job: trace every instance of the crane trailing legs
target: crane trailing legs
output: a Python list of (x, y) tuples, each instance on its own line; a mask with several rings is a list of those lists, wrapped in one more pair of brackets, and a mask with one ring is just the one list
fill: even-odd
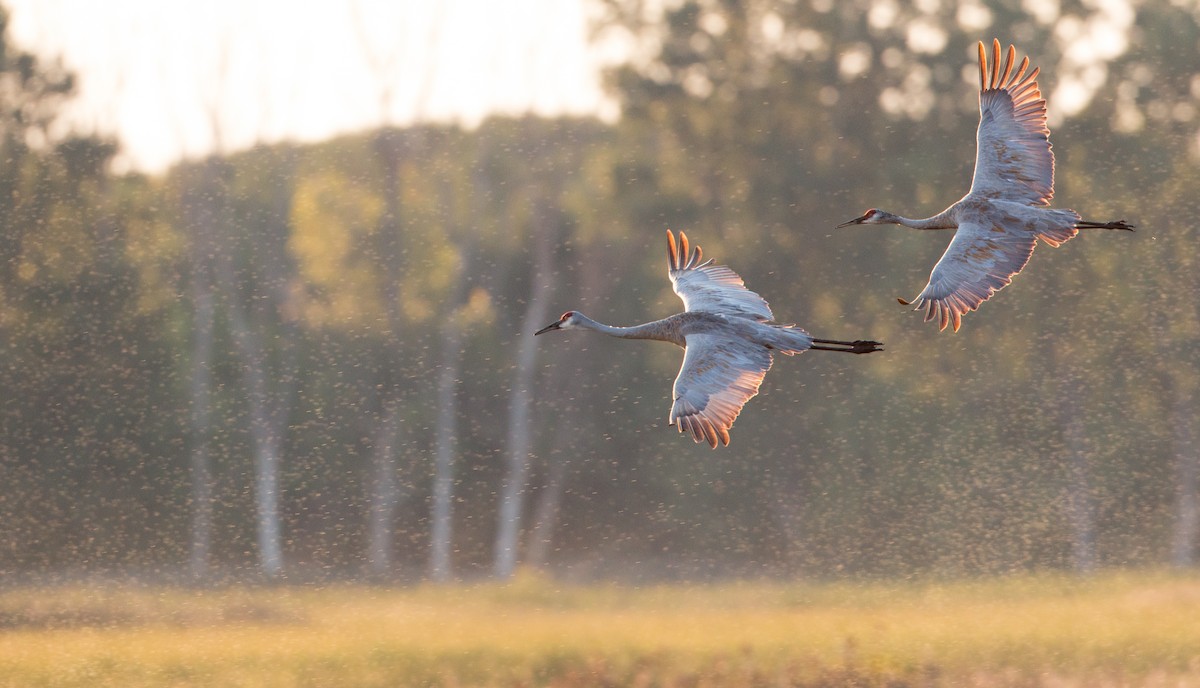
[(993, 40), (990, 70), (984, 43), (978, 43), (980, 78), (980, 120), (977, 131), (977, 155), (971, 188), (964, 197), (936, 216), (914, 220), (875, 208), (837, 226), (895, 224), (922, 230), (955, 230), (955, 236), (934, 268), (925, 289), (913, 300), (897, 299), (903, 304), (925, 309), (925, 321), (937, 320), (942, 331), (950, 324), (956, 332), (965, 313), (975, 310), (1026, 266), (1038, 239), (1055, 248), (1073, 237), (1082, 229), (1135, 230), (1124, 221), (1097, 222), (1083, 219), (1073, 210), (1048, 208), (1054, 193), (1054, 161), (1046, 120), (1046, 101), (1042, 98), (1036, 79), (1039, 69), (1028, 72), (1029, 57), (1015, 65), (1015, 49), (1011, 44), (1002, 63), (1000, 41)]
[(795, 325), (774, 323), (771, 309), (762, 297), (745, 287), (742, 279), (726, 266), (701, 261), (702, 251), (698, 245), (690, 250), (686, 235), (680, 231), (678, 240), (668, 231), (668, 275), (686, 310), (663, 319), (631, 327), (617, 327), (600, 323), (576, 311), (567, 311), (558, 320), (533, 334), (538, 335), (558, 330), (585, 329), (624, 339), (648, 339), (670, 342), (685, 349), (683, 363), (675, 381), (669, 421), (682, 432), (688, 431), (696, 442), (706, 441), (712, 447), (729, 444), (732, 424), (748, 400), (755, 396), (776, 352), (791, 356), (810, 349), (865, 354), (883, 350), (877, 341), (817, 339)]

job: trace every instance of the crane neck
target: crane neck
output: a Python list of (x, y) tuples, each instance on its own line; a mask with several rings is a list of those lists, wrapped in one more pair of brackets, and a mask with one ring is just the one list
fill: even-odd
[(934, 216), (921, 219), (915, 219), (898, 216), (894, 216), (896, 224), (920, 230), (957, 229), (957, 223), (954, 219), (952, 214), (953, 206)]
[(683, 346), (683, 339), (678, 327), (672, 318), (668, 318), (634, 326), (625, 327), (613, 326), (598, 322), (580, 313), (576, 313), (581, 326), (614, 337), (628, 339), (648, 339), (671, 342)]

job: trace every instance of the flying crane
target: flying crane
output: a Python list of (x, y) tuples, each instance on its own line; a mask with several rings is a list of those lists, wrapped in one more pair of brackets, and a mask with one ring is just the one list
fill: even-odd
[(774, 317), (765, 299), (745, 287), (742, 279), (728, 267), (701, 261), (702, 251), (698, 245), (689, 250), (688, 238), (680, 231), (678, 241), (668, 229), (668, 274), (676, 294), (682, 299), (686, 311), (655, 321), (631, 327), (616, 327), (599, 323), (577, 311), (566, 311), (559, 320), (537, 331), (534, 336), (557, 330), (588, 329), (618, 338), (664, 340), (686, 349), (682, 365), (674, 383), (669, 423), (691, 433), (695, 442), (707, 441), (712, 448), (730, 443), (729, 429), (747, 401), (757, 394), (761, 382), (771, 366), (773, 351), (791, 356), (809, 349), (863, 354), (882, 350), (879, 342), (863, 340), (851, 341), (816, 339), (795, 325), (773, 323)]
[(977, 132), (977, 155), (972, 185), (966, 196), (938, 214), (924, 219), (910, 219), (872, 207), (861, 216), (839, 225), (897, 224), (920, 230), (956, 229), (955, 236), (933, 270), (926, 288), (912, 301), (897, 299), (903, 304), (925, 309), (924, 321), (937, 320), (942, 331), (950, 324), (958, 332), (963, 314), (974, 310), (1007, 284), (1027, 263), (1039, 238), (1054, 248), (1074, 237), (1080, 229), (1134, 230), (1126, 221), (1098, 222), (1084, 220), (1073, 210), (1047, 208), (1053, 195), (1054, 163), (1046, 120), (1046, 102), (1042, 97), (1036, 80), (1038, 68), (1026, 74), (1030, 59), (1026, 56), (1014, 72), (1015, 49), (1011, 44), (1001, 65), (999, 41), (994, 39), (990, 72), (984, 44), (978, 43), (980, 75), (980, 120)]

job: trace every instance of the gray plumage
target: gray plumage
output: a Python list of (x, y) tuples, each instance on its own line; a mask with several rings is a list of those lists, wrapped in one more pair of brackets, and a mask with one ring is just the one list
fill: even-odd
[(685, 357), (674, 385), (669, 423), (691, 434), (695, 442), (707, 441), (713, 448), (730, 443), (729, 430), (745, 403), (757, 393), (761, 382), (772, 363), (772, 351), (792, 355), (811, 349), (863, 353), (882, 350), (879, 342), (861, 340), (852, 342), (816, 339), (795, 325), (772, 323), (773, 315), (765, 299), (745, 287), (741, 278), (726, 266), (701, 261), (702, 251), (698, 245), (689, 251), (687, 236), (681, 231), (678, 242), (668, 230), (668, 273), (675, 291), (685, 304), (685, 312), (634, 327), (616, 327), (602, 324), (576, 311), (565, 312), (559, 320), (536, 332), (535, 336), (554, 330), (589, 329), (619, 338), (663, 340), (685, 348)]
[(978, 43), (980, 75), (980, 120), (977, 132), (977, 156), (972, 185), (967, 195), (942, 212), (930, 218), (914, 220), (876, 209), (838, 226), (872, 224), (898, 224), (917, 229), (954, 229), (957, 233), (932, 272), (927, 286), (913, 301), (897, 300), (926, 310), (925, 321), (937, 320), (943, 331), (949, 324), (957, 332), (964, 314), (975, 309), (1004, 286), (1027, 264), (1038, 238), (1054, 248), (1077, 235), (1079, 229), (1093, 228), (1134, 230), (1123, 221), (1097, 223), (1084, 220), (1073, 210), (1047, 208), (1054, 192), (1054, 161), (1046, 120), (1046, 101), (1042, 98), (1036, 79), (1039, 69), (1026, 73), (1030, 61), (1026, 56), (1015, 69), (1015, 49), (1011, 44), (1002, 65), (999, 41), (994, 39), (990, 74), (984, 43)]

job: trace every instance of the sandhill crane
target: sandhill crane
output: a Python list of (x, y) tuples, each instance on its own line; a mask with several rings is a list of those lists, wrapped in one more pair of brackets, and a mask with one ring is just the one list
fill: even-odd
[(882, 344), (874, 341), (843, 341), (816, 339), (795, 325), (775, 324), (768, 303), (756, 293), (745, 288), (743, 280), (728, 267), (701, 261), (702, 249), (697, 245), (690, 252), (687, 236), (680, 231), (678, 243), (668, 229), (668, 274), (676, 294), (684, 301), (685, 312), (634, 327), (616, 327), (599, 323), (576, 311), (565, 312), (560, 319), (533, 334), (538, 335), (556, 330), (588, 329), (619, 338), (661, 340), (686, 348), (682, 366), (674, 383), (669, 423), (691, 433), (695, 442), (707, 441), (713, 448), (730, 442), (729, 430), (745, 403), (758, 393), (759, 386), (772, 363), (772, 350), (791, 356), (809, 349), (863, 354), (882, 350)]
[(1079, 229), (1115, 229), (1132, 231), (1134, 227), (1122, 221), (1096, 222), (1084, 220), (1073, 210), (1047, 208), (1053, 195), (1054, 163), (1046, 120), (1046, 105), (1037, 83), (1038, 68), (1025, 75), (1030, 58), (1024, 57), (1014, 75), (1015, 49), (1011, 44), (1001, 67), (999, 41), (994, 39), (990, 75), (983, 41), (978, 43), (980, 76), (980, 120), (977, 132), (977, 155), (972, 185), (966, 196), (935, 216), (914, 220), (874, 208), (840, 226), (873, 224), (897, 224), (921, 230), (956, 229), (956, 234), (932, 272), (927, 286), (912, 302), (899, 298), (900, 303), (926, 309), (924, 321), (938, 319), (942, 331), (951, 323), (957, 332), (963, 316), (1004, 287), (1027, 264), (1038, 238), (1054, 248), (1075, 236)]

